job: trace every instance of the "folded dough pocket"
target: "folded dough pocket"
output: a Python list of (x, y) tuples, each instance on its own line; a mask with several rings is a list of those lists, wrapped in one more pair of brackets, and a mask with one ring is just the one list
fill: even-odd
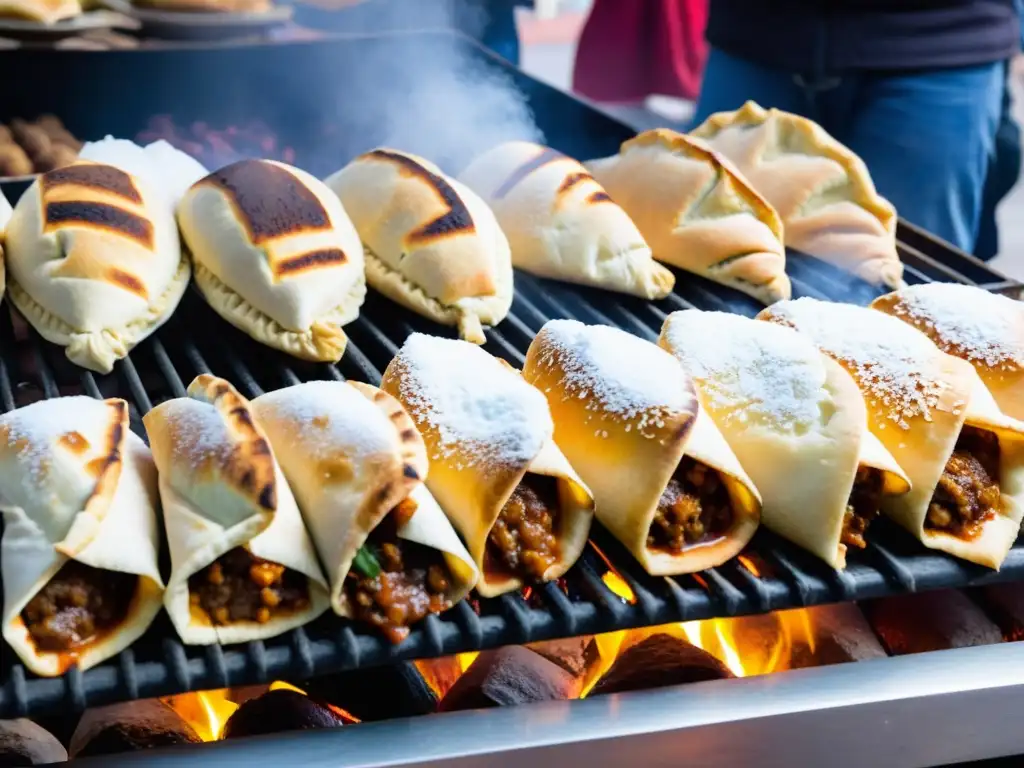
[(145, 632), (162, 605), (163, 585), (157, 563), (156, 472), (148, 447), (128, 429), (128, 405), (122, 400), (103, 401), (85, 397), (66, 397), (39, 402), (0, 416), (0, 508), (5, 522), (0, 555), (4, 589), (3, 636), (29, 669), (42, 676), (60, 675), (73, 665), (86, 670), (125, 649)]
[(612, 327), (584, 325), (570, 320), (549, 321), (530, 345), (522, 376), (545, 394), (555, 423), (555, 441), (594, 493), (597, 519), (622, 542), (651, 575), (670, 575), (694, 572), (723, 563), (740, 552), (756, 531), (761, 509), (760, 495), (710, 418), (699, 407), (690, 378), (676, 359), (655, 345)]
[(496, 596), (528, 584), (558, 579), (576, 562), (585, 544), (593, 515), (593, 497), (553, 441), (553, 426), (546, 399), (507, 364), (469, 343), (413, 333), (389, 365), (380, 388), (400, 401), (424, 437), (429, 460), (428, 487), (462, 538), (481, 576), (476, 590), (484, 597)]
[(676, 281), (671, 271), (653, 260), (650, 249), (632, 220), (580, 163), (550, 148), (529, 142), (513, 141), (497, 146), (475, 159), (458, 177), (479, 195), (491, 206), (509, 242), (514, 266), (536, 275), (616, 291), (651, 299), (665, 298), (671, 291)]
[(171, 571), (164, 604), (183, 642), (190, 644), (231, 643), (268, 638), (302, 625), (321, 614), (328, 606), (328, 588), (294, 499), (266, 437), (251, 414), (249, 403), (226, 381), (202, 374), (188, 387), (188, 396), (161, 403), (143, 418), (160, 474), (159, 486), (171, 558)]
[(371, 624), (396, 643), (407, 637), (410, 627), (431, 613), (443, 612), (467, 595), (476, 582), (478, 572), (468, 552), (423, 483), (429, 471), (425, 446), (416, 426), (397, 400), (374, 386), (350, 382), (319, 381), (297, 385), (263, 395), (252, 402), (253, 412), (274, 448), (329, 577), (332, 607), (337, 614)]
[(1004, 415), (970, 364), (940, 351), (925, 334), (887, 314), (870, 309), (803, 298), (783, 303), (763, 312), (760, 318), (795, 328), (851, 373), (866, 402), (869, 428), (897, 462), (913, 485), (909, 493), (883, 500), (882, 511), (922, 541), (925, 545), (992, 568), (999, 568), (1017, 536), (1024, 508), (1024, 424)]
[(911, 486), (894, 459), (868, 430), (866, 404), (850, 375), (796, 331), (729, 313), (690, 310), (671, 314), (665, 321), (658, 343), (680, 361), (693, 379), (702, 404), (761, 493), (763, 525), (838, 568), (845, 567), (848, 547), (864, 548), (866, 534), (885, 496), (907, 492)]
[(781, 220), (775, 211), (727, 161), (696, 140), (667, 129), (648, 130), (623, 144), (618, 155), (585, 163), (586, 167), (635, 223), (657, 259), (748, 294), (766, 304), (791, 296), (791, 284), (786, 272)]
[(341, 359), (348, 341), (342, 327), (356, 319), (365, 296), (363, 247), (341, 203), (321, 181), (299, 169), (269, 160), (242, 160), (210, 174), (192, 186), (177, 207), (178, 223), (195, 265), (196, 283), (212, 308), (225, 319), (261, 343), (305, 360), (335, 362)]
[(483, 326), (499, 324), (510, 311), (513, 295), (513, 275), (509, 244), (490, 208), (476, 193), (422, 157), (391, 149), (379, 148), (363, 154), (326, 180), (327, 185), (341, 200), (353, 221), (365, 248), (367, 281), (373, 288), (403, 306), (441, 324), (458, 327), (461, 338), (480, 344), (484, 343)]

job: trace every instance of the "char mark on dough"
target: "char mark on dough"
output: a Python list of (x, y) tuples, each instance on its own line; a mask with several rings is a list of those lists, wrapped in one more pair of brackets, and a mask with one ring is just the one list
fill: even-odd
[(557, 160), (565, 159), (565, 155), (551, 148), (544, 148), (540, 153), (514, 170), (496, 190), (490, 195), (494, 199), (502, 199), (531, 173)]
[(467, 207), (458, 194), (446, 179), (428, 170), (412, 159), (400, 154), (383, 150), (374, 150), (368, 155), (392, 162), (398, 165), (406, 172), (426, 182), (448, 207), (447, 212), (410, 233), (408, 237), (408, 244), (423, 245), (457, 234), (475, 232), (475, 225)]
[(81, 164), (69, 166), (46, 173), (42, 178), (43, 193), (59, 186), (79, 186), (104, 191), (134, 203), (141, 204), (142, 199), (133, 179), (129, 174), (115, 167), (104, 165)]
[(611, 197), (603, 190), (598, 190), (588, 197), (588, 203), (595, 204), (603, 202), (612, 202)]
[(282, 167), (260, 160), (242, 160), (209, 175), (204, 182), (224, 190), (228, 195), (249, 235), (250, 240), (255, 246), (290, 234), (303, 232), (329, 230), (332, 225), (329, 215), (316, 195), (294, 175)]
[(309, 252), (284, 259), (274, 264), (274, 273), (277, 278), (295, 274), (312, 271), (316, 269), (345, 263), (347, 259), (343, 251), (336, 248), (329, 248)]
[(130, 273), (117, 268), (112, 267), (107, 270), (106, 274), (109, 281), (130, 292), (135, 294), (144, 300), (148, 301), (148, 292), (143, 282), (134, 275)]
[(143, 217), (110, 204), (95, 202), (67, 201), (46, 203), (44, 232), (48, 232), (71, 225), (80, 225), (107, 230), (133, 239), (149, 249), (153, 248), (154, 235), (152, 223)]

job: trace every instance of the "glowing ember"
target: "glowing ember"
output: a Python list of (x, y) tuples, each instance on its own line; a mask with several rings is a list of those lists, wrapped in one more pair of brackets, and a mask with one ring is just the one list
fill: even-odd
[(741, 565), (755, 577), (760, 577), (761, 574), (755, 562), (749, 557), (745, 555), (739, 555), (737, 559)]
[(636, 600), (635, 595), (629, 585), (619, 574), (614, 571), (608, 571), (602, 576), (602, 580), (607, 587), (616, 595), (631, 604), (635, 604)]
[(204, 741), (215, 741), (220, 738), (224, 725), (228, 719), (238, 709), (238, 704), (230, 699), (230, 688), (177, 695), (161, 699), (194, 729), (197, 735)]
[(464, 673), (469, 668), (479, 655), (479, 652), (465, 652), (456, 655), (456, 657)]

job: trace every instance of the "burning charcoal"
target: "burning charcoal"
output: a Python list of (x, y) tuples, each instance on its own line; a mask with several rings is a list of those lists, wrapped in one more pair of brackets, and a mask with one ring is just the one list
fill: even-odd
[(541, 642), (529, 644), (525, 646), (556, 664), (577, 678), (582, 678), (590, 667), (597, 661), (599, 655), (592, 636), (582, 636), (572, 638)]
[(534, 702), (577, 698), (582, 686), (569, 672), (533, 651), (523, 647), (511, 646), (482, 653), (438, 705), (441, 712), (509, 706)]
[(654, 634), (629, 648), (618, 656), (612, 666), (592, 690), (591, 696), (662, 687), (711, 680), (724, 679), (734, 677), (728, 668), (713, 656), (680, 638), (667, 634)]
[(1001, 629), (1004, 639), (1008, 641), (1017, 641), (1024, 640), (1024, 584), (1016, 583), (1005, 583), (986, 586), (975, 591), (971, 594), (981, 605)]
[(115, 754), (183, 744), (196, 743), (202, 741), (197, 734), (175, 711), (158, 700), (142, 700), (89, 709), (85, 711), (71, 739), (68, 751), (70, 758)]
[(871, 600), (861, 604), (864, 614), (890, 653), (896, 655), (998, 643), (1002, 641), (1002, 635), (996, 625), (986, 617), (983, 611), (962, 592), (953, 589)]
[(417, 670), (438, 699), (443, 697), (454, 685), (464, 672), (457, 656), (449, 656), (439, 658), (418, 660), (413, 662)]
[(0, 720), (0, 768), (9, 768), (65, 762), (68, 758), (67, 752), (58, 740), (51, 733), (26, 718), (14, 720)]
[(412, 662), (400, 662), (392, 665), (354, 670), (317, 678), (301, 683), (300, 687), (309, 692), (313, 696), (343, 709), (363, 722), (383, 720), (399, 717), (413, 716), (431, 713), (436, 709), (437, 697)]
[(325, 704), (293, 690), (281, 689), (270, 691), (243, 703), (227, 721), (223, 731), (223, 739), (232, 739), (281, 732), (332, 728), (344, 726), (349, 722)]
[(793, 643), (791, 650), (790, 668), (800, 668), (833, 664), (883, 657), (887, 655), (859, 607), (851, 602), (832, 605), (805, 608), (811, 643)]

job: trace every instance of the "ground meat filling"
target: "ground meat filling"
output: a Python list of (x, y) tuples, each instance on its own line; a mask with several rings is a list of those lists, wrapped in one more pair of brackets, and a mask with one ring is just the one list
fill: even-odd
[(862, 549), (866, 547), (865, 533), (873, 520), (877, 515), (884, 485), (884, 478), (881, 472), (876, 469), (862, 466), (858, 468), (845, 511), (841, 536), (841, 543), (851, 547)]
[(718, 472), (689, 457), (683, 457), (660, 499), (647, 538), (648, 549), (678, 553), (690, 546), (706, 543), (722, 537), (732, 524), (733, 512), (728, 491)]
[(997, 436), (990, 432), (972, 427), (964, 427), (953, 452), (947, 462), (927, 514), (926, 528), (969, 540), (980, 534), (983, 523), (998, 514), (1001, 506), (1001, 495), (999, 485), (999, 471), (1000, 451)]
[(559, 521), (559, 500), (558, 481), (552, 477), (527, 473), (504, 505), (489, 535), (485, 555), (485, 569), (487, 573), (518, 577), (526, 581), (534, 582), (543, 580), (545, 572), (557, 561), (560, 555), (557, 533)]
[(85, 646), (102, 634), (113, 629), (126, 618), (138, 584), (138, 575), (98, 569), (72, 560), (67, 562), (29, 602), (20, 614), (37, 648), (46, 652), (70, 652)]
[(276, 615), (292, 613), (305, 609), (309, 600), (309, 587), (307, 577), (282, 565), (257, 557), (244, 548), (238, 547), (227, 552), (207, 567), (192, 575), (188, 580), (191, 605), (204, 610), (214, 625), (222, 625), (243, 621), (267, 622)]
[(393, 643), (401, 642), (409, 633), (409, 627), (430, 614), (447, 610), (453, 604), (446, 596), (453, 579), (441, 551), (399, 538), (397, 532), (416, 509), (415, 502), (407, 499), (394, 509), (371, 533), (363, 549), (372, 552), (381, 571), (374, 578), (353, 568), (346, 578), (346, 590), (358, 618), (378, 628)]

